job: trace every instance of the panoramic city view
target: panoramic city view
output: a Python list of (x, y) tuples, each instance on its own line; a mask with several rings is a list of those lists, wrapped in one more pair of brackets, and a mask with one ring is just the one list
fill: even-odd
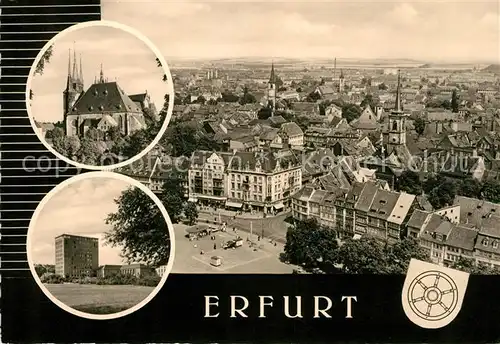
[[(141, 159), (119, 171), (146, 184), (162, 200), (175, 227), (176, 252), (173, 273), (290, 273), (405, 274), (411, 257), (475, 274), (498, 274), (500, 270), (500, 82), (498, 9), (495, 3), (407, 3), (396, 1), (384, 3), (223, 3), (141, 4), (141, 11), (151, 14), (147, 22), (134, 18), (134, 25), (154, 41), (165, 55), (171, 69), (175, 93), (172, 119), (158, 146)], [(103, 18), (132, 24), (129, 16), (138, 4), (103, 1)], [(158, 32), (156, 18), (169, 18)], [(219, 22), (223, 22), (232, 30), (222, 30)]]
[[(89, 178), (74, 182), (59, 191), (46, 202), (31, 226), (29, 236), (30, 243), (29, 260), (33, 266), (34, 272), (48, 293), (64, 305), (83, 313), (100, 315), (113, 314), (127, 310), (139, 304), (151, 294), (166, 272), (170, 251), (169, 235), (166, 222), (159, 209), (150, 197), (137, 187), (131, 187), (128, 181), (109, 178)], [(124, 213), (128, 213), (130, 209), (124, 209), (123, 204), (132, 199), (147, 207), (147, 218), (154, 222), (141, 221), (140, 230), (161, 241), (162, 249), (157, 249), (145, 244), (133, 234), (139, 230), (134, 223), (123, 223)]]
[[(42, 140), (65, 158), (78, 163), (95, 166), (112, 165), (131, 158), (142, 152), (155, 138), (160, 132), (166, 119), (166, 111), (158, 111), (168, 106), (169, 82), (159, 59), (147, 44), (127, 31), (99, 24), (94, 26), (80, 28), (64, 34), (55, 40), (44, 53), (34, 72), (30, 88), (29, 106), (36, 131)], [(110, 44), (115, 48), (109, 51)], [(105, 40), (98, 39), (106, 36)]]

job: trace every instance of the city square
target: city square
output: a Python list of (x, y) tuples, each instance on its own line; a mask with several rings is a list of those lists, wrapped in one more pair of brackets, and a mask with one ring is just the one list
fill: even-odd
[[(245, 232), (237, 228), (235, 233), (230, 225), (226, 232), (219, 231), (212, 234), (216, 240), (211, 240), (210, 235), (191, 241), (186, 237), (188, 225), (180, 224), (174, 225), (176, 242), (176, 256), (174, 260), (172, 273), (273, 273), (277, 274), (284, 273), (292, 273), (296, 267), (280, 262), (279, 255), (283, 250), (283, 244), (279, 243), (271, 243), (269, 239), (264, 239), (258, 240), (258, 235)], [(222, 242), (236, 238), (239, 235), (244, 241), (242, 246), (236, 248), (224, 249), (221, 246)], [(218, 267), (211, 265), (210, 261), (212, 256), (218, 256), (222, 258), (222, 264)]]

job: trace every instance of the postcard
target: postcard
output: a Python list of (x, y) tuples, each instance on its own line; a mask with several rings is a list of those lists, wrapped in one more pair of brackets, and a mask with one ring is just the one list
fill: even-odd
[(1, 341), (8, 343), (81, 343), (266, 342), (491, 343), (500, 341), (500, 303), (495, 296), (500, 285), (500, 10), (496, 1), (288, 1), (52, 0), (44, 1), (14, 0), (0, 2), (0, 235)]

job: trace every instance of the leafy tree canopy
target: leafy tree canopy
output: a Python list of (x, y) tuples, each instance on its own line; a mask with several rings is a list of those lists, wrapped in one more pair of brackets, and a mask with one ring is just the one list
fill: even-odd
[(108, 215), (106, 223), (112, 226), (111, 230), (105, 234), (105, 241), (113, 247), (117, 246), (122, 249), (121, 255), (129, 262), (142, 262), (153, 265), (162, 265), (167, 263), (169, 259), (170, 249), (170, 239), (167, 224), (161, 212), (152, 199), (139, 188), (130, 188), (122, 193), (122, 195), (115, 201), (118, 206), (117, 212)]

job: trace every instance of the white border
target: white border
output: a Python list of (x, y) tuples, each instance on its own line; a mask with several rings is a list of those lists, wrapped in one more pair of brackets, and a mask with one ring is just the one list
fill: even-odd
[[(120, 174), (111, 172), (98, 171), (84, 173), (70, 178), (59, 184), (48, 193), (38, 205), (30, 222), (27, 234), (27, 258), (30, 269), (33, 276), (38, 285), (44, 293), (51, 301), (64, 310), (74, 315), (93, 320), (107, 320), (114, 319), (128, 315), (140, 309), (155, 297), (163, 286), (172, 269), (175, 255), (175, 240), (173, 226), (166, 210), (159, 198), (149, 189), (145, 185), (134, 179)], [(134, 306), (124, 311), (110, 314), (94, 314), (78, 311), (68, 306), (53, 296), (48, 289), (44, 286), (36, 272), (31, 252), (36, 243), (32, 242), (30, 234), (35, 230), (35, 225), (38, 217), (43, 211), (44, 206), (50, 201), (50, 199), (63, 189), (76, 182), (92, 178), (102, 178), (115, 179), (127, 182), (133, 186), (137, 187), (147, 194), (153, 200), (160, 210), (166, 221), (169, 234), (170, 244), (169, 260), (167, 264), (166, 270), (160, 281), (153, 291), (143, 300)]]
[[(30, 122), (36, 134), (45, 147), (58, 158), (69, 164), (81, 169), (106, 171), (116, 169), (131, 164), (140, 159), (156, 146), (164, 134), (170, 121), (173, 110), (175, 93), (173, 87), (173, 80), (167, 62), (157, 47), (144, 35), (132, 28), (117, 22), (103, 20), (86, 22), (74, 25), (62, 31), (53, 37), (41, 50), (35, 59), (28, 76), (26, 87), (26, 108)], [(36, 126), (30, 103), (30, 97), (31, 83), (35, 73), (36, 67), (46, 51), (51, 46), (60, 38), (74, 31), (90, 27), (95, 27), (97, 26), (112, 27), (126, 32), (134, 36), (148, 46), (160, 61), (165, 75), (167, 76), (167, 92), (169, 95), (169, 102), (165, 119), (163, 124), (159, 132), (153, 141), (140, 153), (122, 162), (116, 164), (103, 166), (86, 165), (72, 160), (64, 156), (47, 143), (40, 133)]]

